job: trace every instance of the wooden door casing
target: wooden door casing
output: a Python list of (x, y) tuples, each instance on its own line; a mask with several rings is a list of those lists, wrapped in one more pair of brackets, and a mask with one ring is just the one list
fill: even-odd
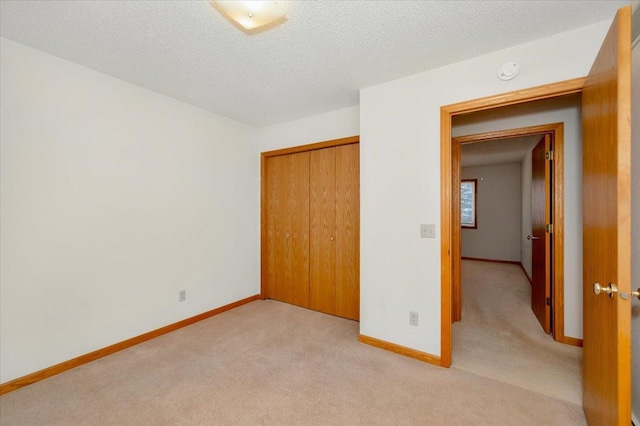
[(305, 307), (309, 307), (309, 157), (309, 153), (297, 153), (281, 156), (271, 157), (266, 160), (267, 178), (267, 237), (267, 280), (266, 297)]
[(451, 139), (451, 211), (450, 222), (452, 226), (450, 251), (451, 271), (451, 321), (460, 321), (462, 317), (462, 289), (460, 264), (461, 260), (460, 252), (461, 248), (460, 217), (461, 149), (462, 145), (526, 136), (541, 136), (547, 134), (551, 137), (551, 146), (553, 150), (553, 160), (550, 166), (551, 172), (551, 222), (554, 226), (553, 233), (549, 248), (551, 252), (553, 269), (550, 274), (552, 329), (555, 341), (582, 346), (582, 340), (564, 336), (564, 171), (564, 126), (562, 122), (511, 129), (500, 130), (455, 137)]
[(551, 218), (550, 211), (551, 202), (550, 165), (545, 153), (551, 150), (551, 138), (549, 134), (545, 134), (532, 152), (531, 208), (532, 240), (532, 289), (531, 302), (532, 310), (546, 334), (551, 333), (551, 308), (550, 303), (551, 291), (550, 284), (551, 280), (550, 267), (550, 234), (546, 232), (545, 226), (550, 223)]
[(457, 140), (452, 143), (452, 180), (453, 184), (451, 189), (453, 217), (451, 219), (454, 238), (456, 239), (456, 243), (452, 245), (451, 250), (452, 283), (451, 312), (451, 322), (462, 321), (462, 280), (461, 247), (462, 243), (461, 222), (461, 182), (462, 178), (461, 169), (461, 144)]
[(584, 339), (583, 360), (583, 404), (588, 423), (592, 425), (630, 425), (631, 359), (631, 300), (624, 300), (615, 293), (612, 298), (605, 294), (595, 295), (593, 285), (597, 282), (606, 287), (614, 283), (620, 292), (629, 292), (631, 287), (630, 201), (631, 97), (631, 5), (619, 10), (614, 20), (585, 82), (582, 95), (583, 145), (583, 328)]

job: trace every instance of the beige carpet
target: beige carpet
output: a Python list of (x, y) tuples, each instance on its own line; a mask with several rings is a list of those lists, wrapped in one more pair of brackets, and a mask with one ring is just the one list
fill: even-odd
[(544, 333), (530, 307), (531, 287), (519, 265), (472, 261), (466, 260), (462, 264), (463, 300), (462, 321), (453, 325), (453, 342), (452, 365), (457, 368), (581, 405), (582, 398), (581, 371), (582, 348), (555, 342), (551, 336)]
[(257, 301), (0, 397), (0, 422), (1, 426), (28, 425), (370, 425), (560, 425), (585, 424), (581, 408), (574, 404), (454, 368), (444, 369), (357, 342), (358, 323), (271, 301)]

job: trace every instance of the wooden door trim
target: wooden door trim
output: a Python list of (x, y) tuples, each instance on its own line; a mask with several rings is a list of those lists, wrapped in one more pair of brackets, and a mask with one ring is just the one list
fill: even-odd
[(441, 118), (440, 122), (441, 134), (440, 152), (441, 156), (441, 298), (441, 353), (440, 360), (443, 367), (450, 367), (451, 361), (452, 279), (454, 275), (452, 255), (454, 238), (460, 238), (460, 228), (453, 226), (455, 222), (452, 203), (453, 161), (454, 152), (451, 134), (452, 117), (464, 114), (534, 101), (553, 98), (581, 92), (585, 77), (535, 87), (448, 105), (441, 107)]
[(359, 135), (348, 137), (338, 139), (319, 142), (298, 146), (263, 152), (261, 154), (262, 158), (271, 157), (290, 154), (304, 152), (339, 146), (359, 143), (360, 139)]
[(260, 239), (261, 245), (260, 252), (261, 261), (260, 284), (261, 288), (260, 297), (263, 301), (266, 297), (266, 287), (268, 279), (267, 274), (267, 270), (268, 254), (266, 249), (268, 237), (267, 232), (267, 186), (266, 163), (267, 158), (303, 152), (307, 152), (315, 150), (339, 146), (359, 143), (361, 137), (358, 135), (338, 139), (319, 142), (293, 147), (263, 152), (261, 153), (260, 162), (261, 177), (260, 186), (261, 197), (260, 216)]
[(550, 133), (557, 128), (557, 125), (562, 125), (562, 123), (552, 123), (548, 124), (523, 127), (519, 128), (504, 130), (487, 132), (479, 134), (475, 134), (460, 136), (454, 138), (458, 143), (462, 144), (477, 143), (495, 140), (512, 138), (540, 134)]
[(514, 91), (461, 102), (440, 107), (442, 112), (442, 110), (449, 112), (452, 116), (466, 114), (491, 109), (525, 103), (578, 93), (581, 93), (586, 77), (581, 77), (572, 79)]

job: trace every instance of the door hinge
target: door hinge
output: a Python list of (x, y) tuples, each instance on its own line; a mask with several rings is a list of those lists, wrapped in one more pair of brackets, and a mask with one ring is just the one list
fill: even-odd
[(547, 306), (551, 306), (551, 301), (550, 297), (547, 297), (546, 300), (546, 304)]
[(547, 224), (545, 229), (546, 231), (546, 233), (553, 234), (553, 224)]
[(553, 150), (548, 150), (550, 151), (546, 151), (545, 155), (545, 159), (551, 161), (553, 160)]

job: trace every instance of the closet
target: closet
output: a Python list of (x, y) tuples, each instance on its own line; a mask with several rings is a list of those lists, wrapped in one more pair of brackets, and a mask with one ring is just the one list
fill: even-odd
[(262, 293), (264, 297), (355, 320), (359, 318), (359, 137), (354, 137), (295, 148), (262, 153)]

